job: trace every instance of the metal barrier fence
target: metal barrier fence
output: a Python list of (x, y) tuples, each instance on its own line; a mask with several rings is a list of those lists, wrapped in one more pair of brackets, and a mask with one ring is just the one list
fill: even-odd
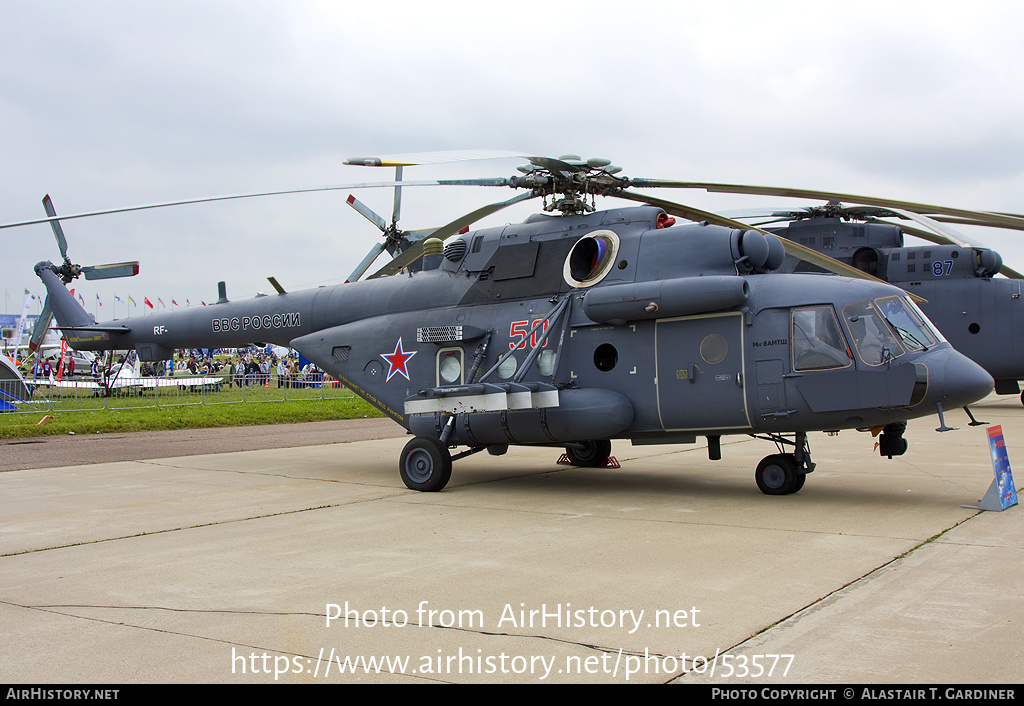
[(121, 376), (109, 384), (109, 390), (89, 377), (76, 377), (57, 382), (26, 380), (24, 386), (19, 380), (0, 380), (0, 412), (19, 413), (40, 413), (86, 411), (105, 409), (117, 410), (207, 404), (228, 404), (353, 398), (354, 394), (337, 381), (318, 376), (308, 379), (280, 379), (276, 376), (251, 375), (238, 377), (228, 374), (213, 376), (186, 376), (127, 378)]

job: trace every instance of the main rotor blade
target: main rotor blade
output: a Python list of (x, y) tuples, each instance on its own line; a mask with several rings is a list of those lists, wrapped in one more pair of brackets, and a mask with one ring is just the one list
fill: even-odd
[(585, 167), (571, 164), (563, 160), (544, 157), (527, 157), (528, 161), (536, 166), (541, 167), (553, 173), (561, 173), (565, 175), (575, 172), (584, 171)]
[[(885, 284), (889, 284), (882, 280), (854, 267), (824, 255), (814, 250), (783, 237), (780, 237), (787, 254), (817, 266), (827, 271), (847, 277), (872, 281)], [(919, 303), (928, 301), (913, 293), (907, 292), (909, 296)]]
[[(119, 213), (193, 204), (281, 195), (353, 189), (390, 187), (398, 186), (400, 182), (382, 181), (282, 190), (186, 199), (149, 204), (98, 210), (74, 214), (0, 224), (0, 229), (10, 228), (43, 223)], [(401, 182), (401, 186), (509, 186), (509, 180), (505, 178), (476, 178), (472, 179), (429, 180), (411, 182), (407, 181)]]
[[(399, 185), (394, 188), (394, 194), (392, 220), (392, 224), (397, 224), (400, 217), (401, 197), (401, 186)], [(396, 182), (402, 182), (402, 177), (403, 167), (398, 165), (395, 169), (395, 178)]]
[(347, 165), (383, 167), (395, 167), (424, 165), (488, 159), (511, 158), (529, 159), (528, 155), (521, 152), (501, 150), (457, 150), (431, 152), (409, 153), (375, 157), (359, 157), (347, 159), (342, 162)]
[[(67, 242), (58, 220), (51, 220), (50, 223), (60, 251), (63, 260), (68, 261), (67, 248)], [(55, 217), (56, 213), (49, 195), (47, 193), (42, 200), (45, 211), (49, 217)]]
[[(642, 195), (629, 193), (616, 193), (616, 197), (643, 202), (662, 208), (667, 212), (694, 221), (707, 221), (714, 224), (741, 230), (755, 230), (770, 235), (776, 235), (759, 228), (722, 216), (691, 207), (661, 199), (646, 198)], [(843, 276), (883, 283), (880, 279), (780, 236), (779, 239), (788, 254), (826, 270)]]
[(716, 193), (732, 193), (799, 198), (815, 200), (835, 201), (878, 206), (894, 209), (903, 209), (917, 213), (932, 214), (939, 214), (969, 218), (983, 225), (994, 227), (1021, 228), (1024, 224), (1024, 219), (1003, 214), (950, 208), (913, 202), (824, 191), (762, 186), (715, 183), (689, 182), (655, 179), (634, 178), (629, 180), (630, 185), (639, 188), (669, 188), (698, 189)]
[(387, 275), (388, 276), (395, 275), (403, 269), (411, 265), (423, 255), (424, 241), (419, 241), (397, 255), (383, 267), (368, 277), (368, 279), (372, 279)]
[(957, 245), (964, 248), (985, 247), (984, 245), (965, 236), (949, 226), (944, 226), (927, 216), (898, 208), (890, 208), (894, 213), (906, 219), (913, 221), (929, 230), (922, 234), (919, 230), (915, 235), (936, 244)]
[(404, 234), (404, 238), (410, 242), (414, 242), (420, 240), (430, 237), (436, 233), (438, 229), (430, 228), (426, 229), (421, 229), (410, 231), (403, 231)]
[(1013, 214), (999, 214), (1021, 219), (1019, 225), (1015, 225), (1008, 223), (1004, 225), (996, 226), (973, 219), (946, 216), (939, 214), (928, 214), (935, 220), (944, 223), (951, 223), (961, 225), (988, 227), (997, 227), (1024, 231), (1024, 217)]
[(87, 280), (107, 279), (129, 277), (139, 274), (139, 261), (126, 262), (82, 267), (81, 270)]
[[(479, 220), (512, 205), (542, 195), (535, 190), (508, 200), (484, 206), (449, 223), (436, 230), (429, 236), (442, 240), (460, 231)], [(384, 275), (393, 275), (405, 268), (422, 256), (424, 239), (420, 240), (397, 256), (385, 266), (370, 276), (371, 279)]]
[(268, 280), (269, 282), (279, 294), (286, 294), (286, 290), (280, 284), (274, 276), (268, 276)]
[(531, 191), (501, 202), (497, 202), (477, 209), (435, 230), (431, 236), (443, 240), (469, 226), (481, 219), (512, 205), (540, 196), (540, 191)]
[[(531, 155), (521, 151), (493, 150), (457, 150), (451, 151), (412, 153), (375, 157), (361, 157), (346, 159), (343, 163), (348, 165), (382, 167), (399, 167), (490, 159), (510, 158), (525, 159), (534, 165), (555, 173), (571, 173), (585, 170), (592, 165), (582, 164), (573, 164), (565, 160), (569, 157), (557, 158)], [(608, 160), (603, 160), (603, 164), (610, 164)]]
[(1024, 279), (1024, 274), (1017, 271), (1004, 264), (1000, 267), (999, 273), (1004, 275), (1005, 277), (1013, 279)]
[(732, 209), (720, 212), (720, 214), (730, 218), (739, 219), (747, 219), (772, 218), (779, 220), (794, 220), (808, 217), (808, 211), (805, 207), (792, 209), (778, 208), (758, 208)]
[(744, 230), (761, 230), (755, 227), (721, 215), (662, 199), (645, 195), (622, 191), (610, 195), (615, 197), (647, 204), (659, 207), (669, 213), (694, 222), (706, 221), (715, 225)]
[(778, 217), (767, 220), (754, 222), (750, 225), (752, 225), (759, 228), (763, 226), (769, 225), (774, 223), (787, 222), (792, 222), (794, 219), (787, 217)]

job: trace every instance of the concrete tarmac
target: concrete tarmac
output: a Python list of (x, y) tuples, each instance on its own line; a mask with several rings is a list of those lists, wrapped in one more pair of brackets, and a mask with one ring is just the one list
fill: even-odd
[[(56, 447), (22, 443), (17, 452), (38, 452), (0, 475), (0, 632), (4, 647), (0, 683), (439, 683), (709, 683), (729, 685), (927, 683), (1013, 684), (1021, 682), (1024, 524), (1019, 506), (1000, 513), (963, 508), (980, 500), (993, 478), (986, 427), (969, 427), (962, 411), (945, 417), (959, 431), (937, 434), (937, 416), (911, 422), (907, 455), (891, 460), (878, 457), (868, 433), (811, 434), (815, 470), (799, 494), (765, 497), (754, 486), (754, 468), (774, 445), (747, 437), (723, 438), (723, 461), (708, 461), (705, 445), (641, 446), (613, 442), (621, 469), (580, 469), (557, 465), (558, 448), (514, 448), (499, 458), (482, 453), (456, 462), (451, 482), (442, 493), (418, 493), (405, 488), (396, 469), (404, 439), (392, 423), (377, 419), (354, 434), (380, 438), (296, 447), (297, 429), (283, 448), (239, 449), (237, 439), (187, 455), (166, 454), (168, 439), (151, 456), (140, 436), (82, 441), (61, 466), (48, 467)], [(1016, 397), (991, 398), (973, 408), (977, 418), (1002, 426), (1011, 463), (1024, 461), (1024, 410)], [(241, 435), (253, 448), (282, 430), (250, 428)], [(133, 448), (108, 460), (105, 444)]]

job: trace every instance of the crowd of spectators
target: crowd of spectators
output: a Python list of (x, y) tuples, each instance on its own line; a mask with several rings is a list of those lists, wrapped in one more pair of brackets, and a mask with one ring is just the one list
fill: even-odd
[(260, 349), (244, 351), (237, 351), (230, 355), (205, 355), (200, 351), (182, 351), (175, 366), (178, 370), (185, 369), (192, 375), (227, 375), (236, 387), (270, 387), (273, 382), (278, 388), (320, 387), (325, 384), (340, 385), (312, 362), (302, 366), (296, 353), (282, 356)]
[[(218, 376), (239, 388), (256, 386), (263, 387), (293, 388), (330, 386), (341, 387), (339, 383), (310, 361), (301, 366), (298, 354), (292, 353), (280, 356), (264, 349), (252, 348), (235, 350), (177, 350), (171, 360), (159, 362), (140, 362), (139, 370), (142, 377), (161, 376)], [(89, 374), (98, 381), (107, 365), (106, 353), (98, 353), (89, 370), (79, 370), (79, 374)], [(38, 363), (37, 375), (51, 379), (56, 373), (57, 362), (42, 358)], [(64, 361), (64, 376), (76, 373), (74, 361), (68, 356)], [(26, 376), (31, 376), (34, 359), (29, 359), (22, 368)], [(125, 360), (121, 354), (112, 362), (116, 367)], [(134, 352), (129, 359), (134, 362)]]

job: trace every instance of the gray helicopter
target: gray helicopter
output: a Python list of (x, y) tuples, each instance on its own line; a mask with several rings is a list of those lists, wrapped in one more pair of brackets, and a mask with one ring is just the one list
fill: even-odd
[[(560, 446), (574, 465), (601, 466), (609, 459), (612, 439), (629, 439), (636, 444), (691, 443), (705, 436), (710, 458), (720, 459), (722, 435), (744, 434), (774, 442), (778, 451), (760, 461), (754, 477), (761, 492), (778, 496), (799, 491), (813, 469), (807, 432), (853, 429), (878, 433), (879, 452), (889, 458), (907, 452), (904, 430), (909, 419), (936, 413), (944, 430), (943, 410), (966, 406), (990, 393), (994, 381), (980, 366), (952, 348), (905, 291), (762, 230), (694, 208), (629, 192), (629, 186), (674, 186), (680, 182), (623, 178), (607, 160), (531, 157), (520, 178), (455, 181), (527, 189), (526, 194), (479, 209), (414, 242), (407, 238), (395, 259), (369, 279), (309, 290), (229, 301), (222, 282), (217, 304), (126, 321), (95, 322), (66, 290), (62, 268), (42, 261), (34, 268), (48, 290), (51, 308), (69, 345), (84, 350), (135, 349), (143, 361), (163, 360), (179, 348), (239, 347), (256, 341), (291, 346), (413, 434), (399, 458), (400, 477), (411, 490), (439, 491), (448, 483), (454, 461), (484, 450), (500, 456), (512, 445)], [(465, 232), (466, 225), (515, 202), (542, 196), (546, 211), (517, 224)], [(788, 252), (846, 277), (780, 273)], [(596, 209), (595, 195), (625, 198), (645, 205), (606, 210)], [(349, 163), (392, 165), (387, 159), (361, 159)], [(404, 185), (400, 181), (328, 188)], [(698, 222), (677, 225), (675, 215)]]
[[(986, 369), (994, 377), (996, 394), (1024, 396), (1018, 382), (1024, 378), (1024, 305), (1021, 300), (1024, 276), (1005, 264), (998, 253), (955, 229), (950, 223), (1024, 230), (1024, 218), (1013, 214), (964, 212), (933, 206), (895, 202), (886, 207), (877, 205), (879, 200), (843, 194), (828, 195), (864, 205), (848, 205), (832, 200), (821, 206), (756, 210), (757, 223), (770, 231), (900, 287), (919, 297), (915, 300), (953, 346)], [(823, 271), (819, 266), (789, 257), (782, 270), (792, 272)], [(930, 244), (905, 245), (904, 234), (914, 235)], [(734, 217), (755, 218), (755, 212), (729, 212)], [(769, 224), (786, 221), (784, 228)], [(776, 191), (763, 186), (763, 194)]]

